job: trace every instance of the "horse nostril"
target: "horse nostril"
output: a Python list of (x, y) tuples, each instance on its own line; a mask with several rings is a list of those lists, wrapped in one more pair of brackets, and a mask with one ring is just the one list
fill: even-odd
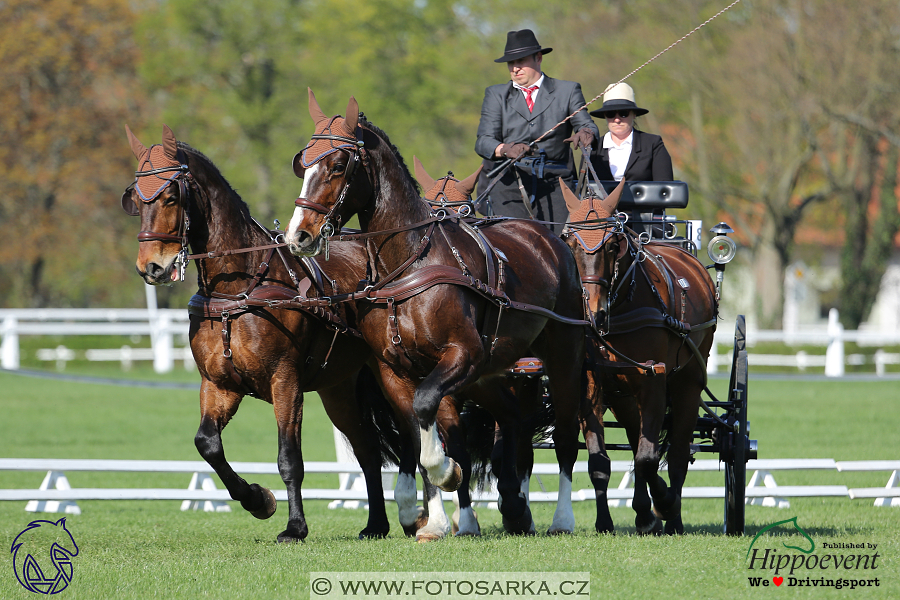
[(298, 231), (296, 235), (295, 242), (299, 247), (305, 247), (309, 245), (312, 241), (312, 236), (308, 233), (304, 231)]
[(161, 277), (164, 272), (164, 268), (153, 262), (151, 262), (146, 265), (146, 274), (153, 278), (157, 278)]

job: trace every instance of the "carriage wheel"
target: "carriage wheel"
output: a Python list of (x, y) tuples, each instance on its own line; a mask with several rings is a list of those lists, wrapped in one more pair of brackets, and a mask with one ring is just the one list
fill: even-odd
[(732, 406), (728, 412), (727, 422), (733, 425), (737, 425), (736, 429), (725, 436), (731, 443), (730, 457), (725, 464), (725, 486), (726, 492), (725, 501), (724, 532), (728, 535), (744, 535), (745, 517), (746, 464), (750, 457), (748, 453), (749, 446), (747, 414), (747, 397), (748, 367), (746, 345), (746, 329), (744, 316), (739, 314), (736, 324), (734, 349), (728, 399)]

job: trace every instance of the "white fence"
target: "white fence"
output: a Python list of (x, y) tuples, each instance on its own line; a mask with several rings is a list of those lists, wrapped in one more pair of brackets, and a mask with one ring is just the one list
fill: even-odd
[[(152, 360), (156, 372), (171, 372), (176, 361), (184, 361), (184, 368), (193, 369), (193, 359), (189, 348), (174, 346), (176, 338), (186, 339), (189, 327), (187, 310), (181, 309), (154, 309), (155, 301), (148, 292), (148, 309), (0, 309), (0, 367), (14, 371), (20, 364), (19, 335), (150, 335), (151, 349), (125, 346), (117, 349), (88, 350), (83, 357), (89, 360), (119, 361), (126, 370), (136, 360)], [(844, 343), (851, 342), (874, 347), (900, 345), (900, 335), (894, 333), (886, 334), (874, 331), (844, 331), (838, 320), (837, 310), (832, 310), (828, 326), (789, 331), (748, 329), (749, 365), (793, 367), (802, 370), (814, 367), (824, 367), (826, 376), (843, 376), (847, 365), (873, 364), (876, 375), (885, 375), (887, 365), (900, 364), (900, 354), (877, 350), (872, 357), (861, 354), (844, 354)], [(826, 355), (814, 355), (802, 351), (794, 354), (766, 355), (752, 352), (752, 346), (759, 342), (780, 342), (790, 345), (800, 344), (826, 346)], [(716, 352), (711, 353), (707, 371), (713, 373), (730, 368), (731, 352), (720, 354), (718, 350), (733, 345), (733, 330), (721, 323), (716, 333)], [(38, 350), (38, 359), (55, 362), (58, 368), (63, 369), (66, 362), (76, 358), (74, 351), (62, 345), (52, 348)]]
[[(230, 511), (228, 490), (218, 490), (210, 474), (214, 471), (203, 461), (39, 459), (0, 458), (0, 470), (19, 471), (48, 471), (39, 489), (0, 489), (0, 501), (27, 501), (26, 510), (33, 512), (60, 512), (79, 513), (78, 500), (182, 500), (181, 510)], [(748, 461), (748, 471), (753, 473), (746, 488), (747, 503), (780, 508), (789, 507), (788, 497), (841, 497), (851, 499), (876, 498), (874, 506), (900, 506), (900, 460), (872, 461), (835, 461), (831, 459), (764, 459)], [(186, 489), (72, 488), (65, 474), (74, 471), (110, 472), (159, 472), (193, 474)], [(843, 485), (782, 486), (775, 482), (774, 473), (787, 470), (858, 471), (875, 471), (892, 472), (885, 487), (851, 489)], [(625, 474), (619, 486), (608, 491), (608, 501), (611, 506), (629, 505), (633, 494), (632, 462), (628, 461), (612, 461), (612, 471)], [(345, 479), (339, 489), (303, 489), (303, 497), (308, 500), (366, 501), (366, 491), (347, 485)], [(361, 472), (358, 464), (346, 462), (305, 462), (305, 473), (357, 474)], [(236, 472), (251, 475), (278, 475), (277, 463), (230, 463)], [(725, 499), (725, 487), (684, 487), (683, 498)], [(696, 460), (690, 471), (723, 471), (723, 464), (716, 460)], [(551, 463), (535, 463), (534, 475), (556, 475), (559, 467)], [(473, 493), (473, 502), (494, 503), (498, 500), (495, 490)], [(530, 502), (556, 502), (556, 492), (530, 492)], [(572, 501), (592, 501), (595, 497), (593, 488), (572, 491)], [(583, 461), (575, 464), (575, 473), (587, 473), (587, 463)], [(277, 501), (287, 501), (286, 490), (273, 490)], [(394, 501), (393, 491), (387, 488), (384, 493), (385, 500)], [(444, 493), (444, 500), (453, 500), (453, 494)], [(388, 475), (397, 472), (394, 468), (383, 470)]]
[[(844, 344), (850, 342), (869, 347), (892, 346), (900, 345), (900, 334), (893, 332), (886, 333), (866, 330), (845, 331), (839, 321), (838, 310), (830, 309), (827, 327), (809, 327), (792, 331), (776, 330), (746, 330), (749, 366), (780, 366), (798, 368), (801, 372), (810, 367), (824, 367), (825, 376), (839, 377), (845, 375), (845, 365), (856, 365), (873, 364), (877, 375), (884, 377), (887, 365), (900, 364), (900, 353), (889, 353), (879, 348), (871, 358), (862, 354), (845, 355)], [(753, 352), (752, 346), (760, 342), (777, 342), (789, 345), (817, 345), (826, 347), (826, 355), (815, 355), (800, 351), (794, 354), (767, 355)], [(710, 374), (719, 372), (720, 365), (729, 370), (732, 353), (720, 354), (711, 352), (707, 367)], [(733, 347), (733, 329), (720, 324), (715, 335), (715, 347)]]

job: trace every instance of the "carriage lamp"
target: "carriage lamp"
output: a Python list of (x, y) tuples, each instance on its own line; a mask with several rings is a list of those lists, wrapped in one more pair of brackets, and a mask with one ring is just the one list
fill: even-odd
[(725, 265), (732, 261), (736, 254), (737, 247), (735, 242), (727, 236), (735, 231), (724, 222), (721, 222), (709, 230), (715, 235), (708, 244), (708, 254), (713, 263), (716, 270), (716, 295), (718, 300), (724, 276)]

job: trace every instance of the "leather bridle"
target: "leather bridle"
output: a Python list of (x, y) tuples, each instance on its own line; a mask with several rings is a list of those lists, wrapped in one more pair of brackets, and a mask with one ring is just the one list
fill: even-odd
[[(189, 209), (189, 194), (193, 178), (186, 163), (177, 166), (163, 167), (145, 171), (135, 171), (135, 180), (126, 190), (122, 197), (122, 206), (126, 213), (132, 216), (138, 216), (139, 212), (136, 205), (131, 200), (131, 195), (140, 177), (156, 175), (163, 173), (178, 172), (169, 182), (178, 184), (180, 214), (178, 218), (178, 230), (175, 234), (144, 230), (140, 231), (137, 236), (139, 243), (143, 242), (158, 241), (165, 243), (178, 243), (181, 247), (175, 261), (178, 266), (180, 281), (183, 281), (188, 259), (188, 237), (190, 224)], [(149, 200), (141, 199), (146, 205), (154, 202), (162, 194), (157, 194)]]
[[(363, 137), (363, 128), (357, 124), (356, 131), (356, 138), (331, 134), (315, 134), (311, 136), (310, 146), (317, 140), (327, 140), (341, 142), (342, 144), (334, 149), (347, 152), (350, 157), (344, 175), (344, 185), (336, 201), (330, 208), (302, 197), (298, 197), (295, 201), (295, 206), (311, 210), (324, 216), (324, 222), (320, 229), (319, 235), (324, 237), (326, 241), (341, 227), (341, 218), (339, 213), (351, 185), (361, 163), (371, 183), (373, 179), (368, 169)], [(301, 163), (304, 169), (311, 167), (324, 158), (326, 154), (321, 155), (308, 164), (302, 157), (303, 150), (301, 152)]]

